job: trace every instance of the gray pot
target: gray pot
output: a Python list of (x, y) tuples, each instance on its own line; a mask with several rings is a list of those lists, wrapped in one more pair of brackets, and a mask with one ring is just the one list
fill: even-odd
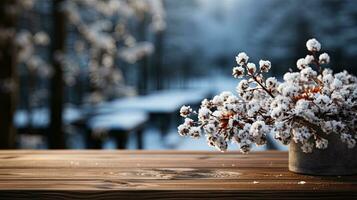
[(348, 149), (346, 144), (341, 142), (338, 134), (330, 134), (324, 138), (329, 140), (327, 149), (322, 150), (314, 148), (313, 153), (305, 153), (300, 149), (301, 145), (296, 143), (292, 141), (289, 148), (289, 170), (293, 172), (304, 174), (317, 175), (348, 175), (357, 174), (357, 146), (351, 149)]

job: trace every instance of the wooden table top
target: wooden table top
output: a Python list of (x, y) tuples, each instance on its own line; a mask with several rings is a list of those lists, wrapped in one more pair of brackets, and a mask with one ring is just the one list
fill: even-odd
[(258, 199), (263, 198), (267, 199), (286, 198), (299, 199), (303, 197), (310, 199), (324, 197), (334, 199), (343, 199), (347, 197), (351, 199), (357, 199), (357, 176), (350, 176), (318, 177), (295, 174), (288, 171), (288, 157), (287, 152), (270, 151), (264, 152), (255, 152), (244, 155), (238, 152), (229, 152), (225, 153), (197, 151), (115, 151), (93, 150), (60, 150), (56, 151), (46, 150), (41, 151), (27, 150), (2, 150), (0, 154), (0, 199), (53, 199), (66, 198), (71, 199), (75, 198), (88, 199), (127, 199), (131, 198), (138, 199), (172, 199), (195, 198), (211, 199), (236, 197), (240, 199)]

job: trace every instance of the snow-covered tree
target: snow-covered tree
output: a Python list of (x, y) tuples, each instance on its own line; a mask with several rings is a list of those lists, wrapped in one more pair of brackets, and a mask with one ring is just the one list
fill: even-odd
[[(164, 16), (162, 7), (158, 2), (145, 0), (133, 1), (114, 0), (102, 1), (84, 1), (79, 0), (75, 1), (67, 1), (64, 7), (68, 14), (70, 23), (73, 31), (78, 34), (75, 41), (70, 41), (76, 45), (73, 51), (76, 58), (68, 58), (68, 60), (79, 60), (80, 57), (88, 66), (89, 80), (91, 85), (90, 92), (86, 99), (87, 102), (93, 103), (97, 103), (107, 99), (114, 98), (120, 96), (133, 94), (135, 91), (126, 86), (123, 78), (123, 74), (119, 65), (124, 62), (130, 63), (134, 63), (150, 54), (154, 51), (153, 45), (138, 34), (135, 28), (135, 23), (144, 26), (141, 22), (150, 16), (149, 25), (150, 29), (154, 31), (161, 30), (165, 28)], [(142, 34), (147, 34), (144, 29)]]

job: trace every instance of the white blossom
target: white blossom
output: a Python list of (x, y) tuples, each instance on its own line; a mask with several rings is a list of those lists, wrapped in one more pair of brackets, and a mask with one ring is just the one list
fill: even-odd
[(240, 92), (242, 92), (246, 90), (247, 88), (248, 90), (249, 84), (247, 80), (241, 80), (238, 85), (237, 87), (237, 91)]
[(212, 115), (213, 116), (219, 119), (221, 119), (225, 113), (224, 112), (220, 110), (217, 110), (213, 112)]
[(199, 138), (201, 135), (201, 128), (199, 127), (192, 127), (191, 129), (190, 127), (189, 134), (192, 138)]
[(306, 46), (308, 50), (312, 52), (316, 52), (320, 51), (321, 47), (321, 45), (315, 38), (311, 38), (313, 39), (309, 39), (306, 43)]
[(232, 75), (236, 78), (242, 78), (244, 75), (245, 69), (243, 67), (239, 66), (240, 67), (234, 67), (233, 70)]
[(201, 101), (201, 107), (210, 107), (211, 104), (209, 100), (205, 99)]
[(236, 61), (238, 65), (242, 65), (247, 64), (249, 58), (245, 52), (243, 52), (239, 53), (236, 57)]
[(305, 58), (301, 58), (297, 60), (296, 65), (299, 70), (301, 70), (307, 67), (308, 65), (306, 62)]
[(247, 115), (250, 117), (254, 117), (260, 109), (261, 107), (258, 100), (252, 99), (254, 100), (251, 100), (248, 104), (249, 109), (248, 110)]
[(293, 83), (299, 80), (300, 75), (301, 74), (297, 72), (293, 73), (288, 72), (286, 73), (285, 73), (283, 77), (284, 81), (291, 83)]
[(217, 138), (214, 144), (217, 149), (223, 152), (227, 150), (228, 145), (226, 141), (225, 141), (223, 137), (217, 137)]
[(203, 128), (206, 133), (211, 134), (215, 134), (217, 130), (217, 128), (218, 127), (214, 126), (214, 124), (208, 124), (203, 127)]
[(198, 115), (198, 119), (201, 121), (205, 121), (205, 120), (209, 119), (210, 115), (211, 115), (212, 111), (205, 107), (201, 107), (203, 108), (199, 109)]
[(269, 132), (270, 131), (268, 127), (269, 126), (266, 126), (264, 121), (257, 121), (253, 123), (250, 129), (250, 133), (253, 137), (256, 144), (258, 145), (262, 145), (266, 143), (266, 136)]
[(226, 101), (229, 105), (230, 104), (234, 105), (240, 102), (239, 101), (239, 100), (236, 96), (232, 95), (228, 97)]
[(266, 84), (267, 88), (272, 89), (276, 88), (278, 83), (277, 79), (274, 77), (270, 77), (266, 80)]
[(288, 85), (285, 85), (285, 87), (282, 87), (281, 91), (282, 95), (288, 97), (292, 97), (297, 96), (298, 92), (299, 92), (299, 88), (294, 85), (290, 84), (286, 84)]
[(186, 117), (190, 115), (192, 112), (192, 108), (189, 106), (182, 106), (180, 110), (180, 114), (182, 117)]
[(286, 145), (290, 143), (292, 137), (291, 136), (291, 132), (289, 126), (284, 122), (280, 121), (276, 121), (274, 124), (275, 132), (275, 139), (279, 140), (282, 144)]
[(248, 139), (245, 139), (241, 141), (240, 144), (240, 150), (242, 153), (246, 153), (250, 151), (251, 149), (251, 147), (252, 141)]
[(254, 94), (251, 92), (245, 92), (241, 94), (242, 99), (246, 101), (249, 101), (253, 99), (254, 98)]
[(247, 65), (247, 69), (248, 73), (252, 75), (253, 74), (256, 72), (256, 65), (253, 63), (248, 63)]
[(316, 140), (316, 148), (321, 149), (326, 149), (328, 146), (328, 140), (327, 140), (323, 138), (320, 138)]
[(311, 64), (314, 60), (314, 56), (310, 55), (307, 55), (304, 59), (306, 64), (308, 65)]
[(342, 81), (336, 78), (335, 78), (331, 84), (331, 88), (335, 90), (337, 90), (341, 88), (343, 84)]
[(219, 96), (224, 99), (222, 100), (225, 101), (230, 97), (233, 95), (230, 91), (226, 91), (222, 92)]
[(295, 143), (300, 143), (304, 144), (305, 143), (309, 140), (312, 135), (310, 131), (307, 127), (301, 127), (297, 128), (294, 128), (292, 132), (293, 136), (293, 141), (294, 139)]
[(318, 96), (314, 99), (314, 103), (320, 106), (324, 106), (328, 104), (329, 102), (330, 104), (331, 99), (326, 95), (316, 95)]
[(313, 150), (314, 144), (312, 143), (306, 142), (308, 143), (303, 143), (303, 146), (302, 144), (301, 148), (304, 153), (311, 153)]
[(270, 114), (271, 118), (276, 119), (278, 119), (283, 116), (284, 112), (284, 108), (280, 106), (277, 107), (272, 109)]
[(351, 149), (352, 148), (354, 148), (356, 144), (356, 140), (352, 138), (352, 136), (350, 134), (342, 133), (340, 137), (341, 137), (342, 142), (347, 143), (347, 147)]
[(271, 62), (267, 60), (260, 60), (259, 63), (260, 70), (263, 72), (268, 72), (270, 70), (271, 66)]
[(181, 136), (185, 136), (189, 134), (190, 130), (190, 127), (185, 124), (180, 124), (182, 125), (178, 126), (178, 132)]
[(334, 80), (334, 78), (332, 74), (326, 74), (328, 75), (324, 75), (323, 78), (323, 82), (325, 86), (329, 86)]
[(326, 53), (324, 53), (320, 55), (319, 58), (319, 63), (322, 64), (328, 64), (330, 62), (330, 58), (328, 54)]
[(308, 81), (310, 80), (317, 75), (316, 71), (314, 71), (311, 67), (307, 67), (303, 69), (302, 68), (300, 75), (301, 73), (301, 79), (304, 81)]
[(302, 100), (298, 100), (295, 106), (295, 111), (297, 114), (301, 114), (305, 112), (309, 109), (310, 103), (311, 102), (304, 99), (300, 99)]
[(225, 99), (221, 96), (215, 95), (217, 96), (214, 96), (213, 100), (212, 98), (212, 103), (218, 105), (223, 105), (224, 100)]

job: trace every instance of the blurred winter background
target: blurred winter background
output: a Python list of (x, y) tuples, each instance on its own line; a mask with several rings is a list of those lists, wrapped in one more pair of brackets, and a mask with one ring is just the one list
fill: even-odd
[[(204, 139), (194, 140), (178, 137), (176, 126), (182, 122), (177, 112), (183, 104), (195, 107), (204, 99), (225, 90), (233, 91), (238, 81), (231, 77), (231, 70), (235, 65), (235, 54), (244, 50), (254, 62), (268, 58), (272, 63), (271, 75), (279, 77), (290, 68), (294, 70), (297, 59), (306, 55), (305, 41), (313, 36), (323, 44), (322, 49), (331, 55), (331, 67), (336, 71), (347, 70), (357, 75), (357, 69), (354, 65), (357, 60), (357, 1), (351, 0), (196, 0), (1, 0), (0, 8), (0, 148), (100, 148), (206, 150), (210, 149), (206, 144)], [(268, 146), (259, 150), (282, 147), (270, 141)], [(236, 148), (233, 144), (230, 149)]]

